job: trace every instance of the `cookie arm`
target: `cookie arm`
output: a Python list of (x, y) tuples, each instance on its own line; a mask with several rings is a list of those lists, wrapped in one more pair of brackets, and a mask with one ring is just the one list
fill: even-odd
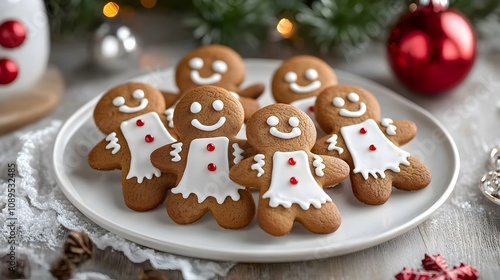
[(115, 143), (115, 147), (110, 147), (110, 141), (103, 139), (91, 150), (88, 156), (88, 162), (91, 168), (98, 170), (113, 170), (121, 168), (121, 163), (120, 159), (122, 159), (124, 151), (123, 145), (121, 145), (119, 140)]
[(262, 183), (264, 179), (264, 176), (258, 176), (258, 171), (252, 169), (252, 165), (256, 164), (253, 158), (248, 158), (231, 167), (229, 174), (230, 179), (236, 183), (243, 186), (253, 188), (259, 188)]
[(385, 122), (383, 118), (380, 124), (380, 128), (389, 139), (399, 145), (403, 145), (407, 143), (415, 137), (417, 130), (416, 124), (410, 121), (406, 120), (398, 120)]
[(324, 137), (319, 139), (314, 146), (311, 151), (315, 154), (322, 155), (326, 155), (336, 157), (345, 160), (348, 158), (348, 152), (347, 147), (342, 137), (339, 132), (339, 134), (330, 134)]
[(184, 147), (183, 142), (176, 142), (161, 147), (157, 149), (151, 154), (150, 159), (152, 164), (157, 168), (164, 173), (169, 173), (178, 176), (183, 172), (186, 164), (186, 160), (188, 147)]
[(177, 93), (165, 91), (162, 90), (161, 92), (164, 98), (166, 106), (166, 108), (168, 108), (175, 104), (175, 103), (179, 97), (179, 94)]
[(240, 89), (237, 93), (241, 96), (249, 98), (256, 99), (263, 93), (265, 89), (265, 85), (262, 83), (255, 83), (257, 84), (253, 84), (243, 89)]
[(350, 169), (348, 164), (344, 161), (340, 159), (334, 157), (322, 155), (322, 156), (317, 155), (313, 155), (311, 159), (311, 171), (318, 183), (325, 188), (333, 187), (344, 181), (349, 175)]

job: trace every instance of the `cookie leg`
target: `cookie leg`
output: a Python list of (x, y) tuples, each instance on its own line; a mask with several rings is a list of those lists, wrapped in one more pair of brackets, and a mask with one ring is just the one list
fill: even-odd
[(269, 199), (261, 199), (259, 203), (257, 216), (259, 225), (264, 231), (274, 236), (281, 236), (285, 235), (291, 231), (295, 218), (295, 212), (291, 209), (287, 209), (281, 206), (274, 208), (269, 206)]
[(188, 196), (188, 198), (183, 198), (182, 194), (178, 194), (170, 193), (167, 199), (167, 204), (166, 209), (169, 216), (172, 220), (178, 224), (191, 224), (195, 222), (201, 218), (208, 210), (208, 202), (206, 201), (200, 204), (196, 195), (192, 194)]
[(299, 212), (297, 219), (306, 229), (314, 233), (321, 234), (326, 234), (331, 233), (337, 230), (341, 223), (341, 217), (338, 209), (333, 202), (327, 202), (318, 209), (312, 206), (306, 211), (303, 210)]
[(122, 175), (122, 192), (125, 203), (132, 210), (141, 212), (150, 210), (155, 208), (164, 202), (166, 196), (169, 188), (171, 188), (174, 184), (174, 177), (169, 175), (164, 175), (158, 178), (156, 177), (150, 180), (145, 179), (141, 184), (137, 183), (136, 177), (128, 180), (126, 178), (127, 173), (123, 172)]
[(430, 172), (426, 166), (418, 159), (413, 157), (409, 157), (410, 166), (400, 165), (401, 171), (392, 175), (394, 188), (395, 187), (399, 189), (410, 191), (414, 190), (418, 190), (423, 188), (430, 184), (431, 180), (431, 176)]
[(392, 191), (392, 180), (390, 176), (386, 176), (386, 178), (375, 178), (370, 175), (366, 181), (361, 174), (357, 173), (351, 173), (351, 176), (350, 176), (352, 188), (354, 194), (357, 199), (362, 202), (371, 205), (380, 205), (385, 203), (389, 198)]
[(248, 191), (244, 190), (239, 190), (240, 198), (237, 202), (228, 197), (226, 198), (223, 204), (218, 204), (214, 199), (215, 203), (210, 206), (210, 210), (220, 226), (227, 229), (240, 229), (245, 227), (251, 223), (255, 214), (255, 204), (252, 195)]

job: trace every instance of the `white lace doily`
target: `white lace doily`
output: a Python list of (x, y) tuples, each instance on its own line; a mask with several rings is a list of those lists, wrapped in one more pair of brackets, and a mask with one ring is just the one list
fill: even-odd
[[(18, 243), (17, 252), (26, 254), (32, 264), (32, 272), (33, 279), (51, 279), (48, 270), (53, 259), (54, 251), (59, 250), (68, 229), (86, 232), (97, 248), (102, 249), (109, 247), (122, 252), (133, 262), (140, 263), (149, 260), (154, 268), (168, 270), (181, 270), (185, 279), (210, 279), (217, 275), (225, 276), (235, 263), (228, 262), (216, 262), (189, 258), (160, 252), (137, 245), (101, 228), (83, 215), (68, 201), (58, 186), (54, 176), (52, 165), (52, 153), (54, 141), (61, 126), (62, 121), (43, 121), (38, 124), (0, 138), (0, 225), (5, 225), (9, 216), (8, 201), (8, 164), (13, 163), (17, 164), (16, 185), (16, 201), (15, 216), (20, 227), (16, 237)], [(93, 272), (80, 272), (73, 279), (111, 279), (105, 275)], [(6, 226), (1, 227), (0, 244), (7, 244), (10, 231)], [(6, 255), (6, 246), (1, 246), (0, 251), (0, 256)]]

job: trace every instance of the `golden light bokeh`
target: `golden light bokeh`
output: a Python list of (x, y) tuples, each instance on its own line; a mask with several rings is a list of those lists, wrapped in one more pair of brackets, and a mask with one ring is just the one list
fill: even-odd
[(154, 7), (157, 3), (157, 0), (142, 0), (140, 1), (143, 7), (150, 9)]
[(294, 27), (292, 22), (288, 19), (287, 18), (283, 18), (278, 22), (277, 27), (277, 31), (285, 38), (287, 38), (291, 36), (292, 32)]
[(114, 2), (108, 2), (103, 8), (103, 13), (105, 17), (111, 18), (115, 17), (118, 14), (119, 10), (119, 5)]

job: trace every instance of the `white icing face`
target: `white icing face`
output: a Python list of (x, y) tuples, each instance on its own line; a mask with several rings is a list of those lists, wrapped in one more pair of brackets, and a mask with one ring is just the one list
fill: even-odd
[(222, 60), (217, 60), (212, 63), (211, 67), (214, 72), (213, 74), (207, 77), (201, 77), (198, 70), (202, 69), (204, 65), (203, 59), (199, 57), (194, 57), (188, 61), (188, 66), (192, 69), (190, 73), (190, 77), (193, 82), (198, 85), (209, 85), (214, 84), (221, 81), (222, 77), (221, 73), (222, 74), (228, 72), (228, 67), (227, 63)]
[[(191, 121), (191, 125), (200, 130), (209, 132), (218, 129), (223, 126), (227, 119), (223, 116), (219, 118), (219, 119), (215, 124), (211, 125), (205, 125), (203, 124), (197, 119), (196, 118)], [(193, 102), (190, 107), (190, 112), (194, 114), (196, 114), (200, 113), (202, 109), (202, 105), (198, 102)], [(220, 111), (224, 108), (224, 104), (223, 101), (219, 100), (215, 100), (212, 104), (212, 108), (216, 111)]]
[(308, 85), (302, 86), (298, 85), (296, 82), (298, 78), (296, 73), (292, 71), (286, 73), (284, 77), (285, 81), (289, 84), (290, 91), (291, 90), (296, 93), (304, 93), (304, 94), (312, 92), (320, 88), (321, 87), (321, 83), (318, 79), (318, 73), (316, 69), (310, 68), (305, 71), (304, 75), (307, 80), (311, 81)]
[[(335, 97), (332, 101), (333, 106), (338, 107), (336, 108), (343, 108), (338, 112), (341, 116), (346, 117), (359, 117), (365, 114), (367, 108), (365, 103), (364, 102), (360, 102), (359, 106), (359, 110), (355, 111), (351, 111), (344, 108), (345, 102), (344, 98), (339, 97)], [(360, 100), (358, 93), (350, 92), (347, 97), (347, 100), (353, 103), (358, 103)]]
[(282, 132), (278, 130), (275, 126), (279, 124), (279, 119), (275, 116), (270, 116), (267, 120), (267, 124), (272, 127), (270, 129), (270, 134), (276, 137), (283, 139), (291, 139), (297, 137), (301, 135), (301, 131), (299, 127), (298, 126), (300, 122), (298, 118), (296, 117), (290, 117), (288, 121), (289, 125), (294, 128), (289, 132)]
[(139, 105), (134, 107), (130, 107), (126, 105), (126, 101), (124, 97), (122, 96), (118, 96), (114, 98), (112, 102), (115, 107), (118, 107), (118, 110), (123, 113), (136, 113), (141, 111), (145, 109), (147, 106), (149, 102), (147, 98), (145, 98), (145, 94), (143, 90), (139, 89), (136, 89), (132, 94), (133, 99), (141, 100)]

